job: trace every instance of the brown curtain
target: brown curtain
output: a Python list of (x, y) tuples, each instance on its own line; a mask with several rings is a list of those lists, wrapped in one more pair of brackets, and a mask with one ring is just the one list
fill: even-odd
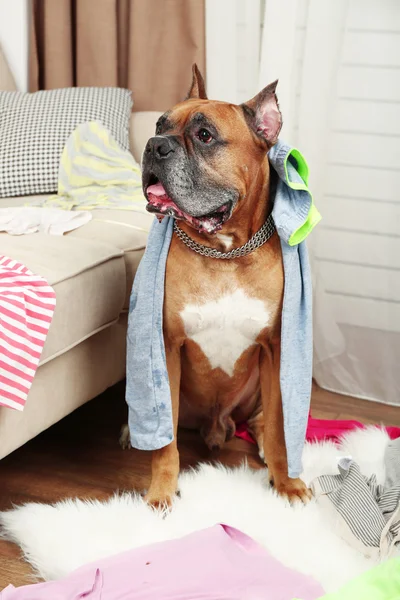
[(32, 11), (30, 53), (30, 91), (75, 86), (119, 86), (133, 90), (134, 110), (165, 110), (184, 98), (190, 85), (192, 63), (196, 61), (203, 74), (205, 70), (205, 0), (32, 0)]

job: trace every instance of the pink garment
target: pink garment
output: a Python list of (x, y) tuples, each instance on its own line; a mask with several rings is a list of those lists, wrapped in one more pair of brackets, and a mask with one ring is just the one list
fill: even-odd
[(310, 578), (283, 566), (264, 549), (246, 535), (231, 527), (217, 525), (211, 528), (190, 534), (186, 537), (136, 549), (98, 561), (77, 570), (63, 580), (37, 584), (16, 588), (9, 586), (0, 595), (0, 600), (77, 600), (83, 598), (91, 600), (290, 600), (297, 598), (304, 600), (315, 600), (325, 593), (320, 585)]
[[(355, 420), (333, 420), (313, 419), (310, 413), (309, 417), (306, 438), (310, 442), (327, 440), (331, 440), (335, 442), (339, 442), (341, 437), (347, 433), (356, 429), (365, 428), (365, 425)], [(400, 427), (384, 427), (391, 439), (395, 439), (400, 437)]]
[[(313, 419), (310, 413), (308, 420), (308, 424), (306, 434), (306, 441), (313, 442), (328, 440), (338, 443), (343, 435), (358, 428), (365, 428), (365, 425), (355, 420), (333, 420)], [(236, 436), (249, 442), (255, 444), (255, 441), (248, 431), (246, 422), (237, 428), (236, 432)], [(395, 439), (400, 437), (400, 427), (384, 427), (391, 439)]]
[(0, 254), (0, 405), (10, 407), (22, 411), (24, 407), (39, 361), (52, 319), (56, 302), (55, 292), (44, 278), (34, 274), (26, 267), (20, 263)]

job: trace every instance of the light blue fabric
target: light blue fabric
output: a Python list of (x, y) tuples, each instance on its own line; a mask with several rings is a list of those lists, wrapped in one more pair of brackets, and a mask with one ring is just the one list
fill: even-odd
[[(297, 163), (291, 153), (292, 148), (280, 140), (269, 152), (269, 160), (279, 177), (272, 214), (281, 242), (285, 278), (281, 338), (281, 360), (280, 377), (289, 477), (298, 477), (302, 470), (302, 455), (309, 411), (312, 379), (312, 291), (311, 276), (305, 240), (296, 246), (289, 245), (290, 236), (307, 220), (313, 199), (308, 191), (291, 189), (290, 183), (303, 182), (296, 169)], [(129, 425), (132, 447), (144, 450), (159, 449), (169, 444), (173, 438), (172, 412), (162, 327), (165, 271), (168, 253), (173, 231), (173, 218), (164, 218), (161, 223), (155, 220), (149, 233), (148, 244), (135, 278), (130, 301), (127, 343), (127, 374), (126, 399), (129, 409)]]

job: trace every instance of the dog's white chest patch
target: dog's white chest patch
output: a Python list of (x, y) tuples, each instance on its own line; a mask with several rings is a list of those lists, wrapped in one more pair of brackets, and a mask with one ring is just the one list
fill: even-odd
[(216, 236), (224, 245), (226, 250), (230, 250), (232, 246), (233, 242), (233, 240), (232, 236), (219, 233), (217, 233)]
[(231, 294), (227, 294), (214, 301), (201, 304), (189, 304), (182, 310), (181, 315), (187, 337), (196, 342), (207, 357), (213, 369), (219, 367), (229, 375), (233, 375), (235, 363), (246, 349), (254, 343), (261, 330), (270, 323), (270, 313), (265, 303), (261, 300), (248, 297), (243, 290), (239, 289)]

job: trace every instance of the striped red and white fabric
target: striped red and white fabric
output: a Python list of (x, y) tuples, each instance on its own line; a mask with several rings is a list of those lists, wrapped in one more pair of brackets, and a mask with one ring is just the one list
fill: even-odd
[(22, 411), (24, 407), (40, 358), (52, 319), (56, 303), (56, 296), (54, 290), (43, 277), (34, 274), (26, 267), (20, 263), (0, 254), (0, 405), (6, 406)]

